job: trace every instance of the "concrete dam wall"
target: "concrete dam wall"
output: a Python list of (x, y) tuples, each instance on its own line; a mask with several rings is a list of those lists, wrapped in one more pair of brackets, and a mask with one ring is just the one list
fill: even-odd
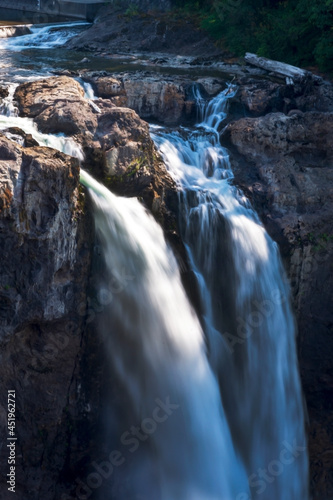
[(40, 21), (36, 20), (36, 22), (48, 22), (48, 18), (50, 19), (63, 18), (84, 19), (92, 21), (98, 9), (106, 1), (100, 0), (85, 0), (81, 1), (75, 0), (0, 0), (0, 19), (3, 20), (30, 22), (40, 17)]

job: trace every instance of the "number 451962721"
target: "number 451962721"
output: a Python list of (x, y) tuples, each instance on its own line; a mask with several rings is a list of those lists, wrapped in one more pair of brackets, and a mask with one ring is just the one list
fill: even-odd
[(9, 390), (8, 393), (8, 430), (9, 436), (13, 437), (15, 434), (15, 390)]

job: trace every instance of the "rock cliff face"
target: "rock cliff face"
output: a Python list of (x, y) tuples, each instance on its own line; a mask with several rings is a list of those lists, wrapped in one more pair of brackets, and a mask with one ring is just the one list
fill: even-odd
[(169, 125), (182, 123), (194, 116), (194, 102), (190, 92), (190, 84), (176, 78), (168, 77), (161, 79), (152, 74), (138, 75), (132, 75), (126, 74), (115, 77), (100, 77), (92, 81), (98, 96), (109, 99), (118, 106), (122, 106), (130, 108), (136, 111), (142, 119), (154, 119)]
[[(293, 96), (294, 89), (270, 83), (259, 82), (242, 85), (232, 106), (242, 106), (250, 116), (229, 123), (222, 140), (231, 148), (236, 183), (248, 194), (272, 238), (278, 242), (291, 282), (299, 334), (298, 338), (299, 358), (301, 373), (309, 415), (309, 439), (312, 489), (315, 499), (326, 500), (332, 497), (333, 483), (330, 475), (331, 461), (332, 425), (331, 403), (333, 395), (332, 361), (333, 355), (333, 339), (332, 335), (333, 315), (332, 307), (333, 299), (333, 237), (332, 224), (333, 202), (333, 147), (332, 143), (333, 123), (333, 96), (331, 86), (314, 87), (313, 92), (298, 92)], [(285, 108), (286, 113), (270, 111)]]
[[(83, 196), (79, 190), (79, 165), (77, 160), (51, 149), (37, 147), (23, 148), (0, 134), (0, 247), (1, 251), (0, 270), (0, 350), (1, 354), (0, 373), (3, 389), (0, 404), (0, 423), (3, 440), (7, 434), (7, 390), (16, 390), (16, 494), (18, 498), (33, 500), (54, 499), (56, 486), (70, 454), (70, 443), (74, 433), (70, 423), (77, 415), (77, 380), (79, 372), (88, 278), (90, 269), (89, 222), (83, 211), (85, 205)], [(0, 460), (3, 472), (1, 482), (2, 499), (11, 498), (14, 494), (8, 491), (6, 481), (8, 448), (2, 444), (0, 451)]]
[(138, 9), (120, 7), (115, 5), (110, 5), (100, 12), (98, 18), (93, 26), (67, 43), (66, 47), (72, 50), (78, 50), (91, 51), (104, 54), (120, 54), (137, 52), (172, 53), (170, 54), (197, 56), (209, 57), (221, 55), (221, 51), (216, 47), (213, 41), (205, 33), (194, 26), (188, 21), (184, 21), (183, 16), (166, 13), (150, 11), (143, 5), (138, 5)]

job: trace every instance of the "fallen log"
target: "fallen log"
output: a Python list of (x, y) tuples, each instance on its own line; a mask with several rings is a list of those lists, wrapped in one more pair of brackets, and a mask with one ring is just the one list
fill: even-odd
[(257, 56), (256, 54), (246, 53), (245, 57), (245, 61), (250, 64), (270, 72), (271, 73), (276, 76), (286, 78), (286, 82), (288, 85), (296, 83), (301, 83), (310, 80), (315, 80), (319, 81), (322, 79), (320, 77), (313, 74), (309, 71), (284, 63)]

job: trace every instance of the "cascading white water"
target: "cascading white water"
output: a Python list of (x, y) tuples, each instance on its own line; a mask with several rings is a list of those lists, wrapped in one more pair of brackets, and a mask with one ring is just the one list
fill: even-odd
[[(146, 431), (149, 436), (149, 454), (139, 449), (135, 451), (133, 468), (139, 467), (140, 484), (145, 484), (144, 498), (148, 500), (235, 500), (239, 491), (249, 492), (245, 471), (240, 459), (235, 452), (221, 402), (217, 382), (207, 360), (203, 335), (198, 319), (190, 306), (182, 285), (175, 258), (165, 242), (162, 230), (137, 200), (117, 197), (81, 170), (81, 180), (89, 189), (93, 201), (96, 232), (101, 245), (106, 268), (105, 288), (116, 270), (120, 272), (125, 269), (132, 279), (103, 310), (101, 327), (110, 363), (115, 368), (131, 402), (133, 423), (149, 420), (156, 407), (156, 398), (161, 401), (169, 400), (175, 407), (167, 420), (160, 424), (156, 423), (154, 432)], [(103, 498), (112, 497), (104, 491)], [(128, 471), (128, 476), (133, 478), (133, 471)]]
[(68, 40), (74, 36), (78, 27), (88, 26), (90, 23), (77, 21), (70, 23), (60, 23), (44, 26), (40, 25), (30, 26), (31, 33), (29, 34), (16, 37), (5, 38), (0, 40), (0, 49), (9, 49), (13, 51), (18, 51), (29, 48), (50, 49), (64, 45)]
[[(276, 244), (269, 237), (246, 199), (229, 181), (233, 176), (227, 151), (219, 145), (219, 130), (226, 115), (228, 97), (234, 94), (235, 89), (230, 85), (224, 92), (207, 103), (196, 90), (201, 123), (193, 129), (180, 128), (176, 131), (165, 130), (160, 127), (152, 127), (153, 137), (163, 156), (170, 172), (181, 187), (180, 201), (183, 214), (181, 224), (184, 239), (201, 294), (205, 331), (208, 341), (211, 363), (218, 377), (224, 409), (228, 420), (236, 450), (242, 457), (248, 474), (251, 496), (240, 493), (236, 500), (296, 500), (308, 498), (308, 470), (303, 407), (296, 354), (294, 321), (290, 306), (289, 292)], [(282, 461), (287, 453), (289, 460)]]
[(9, 117), (14, 117), (18, 116), (18, 109), (14, 104), (14, 97), (15, 91), (18, 85), (19, 84), (12, 84), (8, 86), (8, 96), (1, 99), (0, 106), (0, 114)]
[(19, 128), (28, 134), (31, 134), (33, 138), (37, 141), (39, 145), (56, 149), (64, 153), (77, 158), (81, 161), (84, 159), (84, 155), (81, 146), (72, 139), (63, 135), (59, 134), (58, 135), (46, 134), (39, 132), (36, 125), (32, 119), (13, 116), (0, 115), (0, 131), (5, 131), (9, 128)]
[(98, 99), (97, 98), (94, 92), (92, 85), (88, 82), (87, 82), (83, 80), (79, 77), (75, 79), (80, 83), (80, 84), (84, 91), (84, 97), (88, 100), (90, 105), (97, 113), (101, 113), (101, 110), (94, 101)]
[(0, 131), (3, 131), (8, 137), (13, 138), (13, 134), (5, 132), (8, 128), (19, 128), (28, 134), (31, 134), (33, 138), (37, 141), (39, 145), (56, 149), (64, 153), (77, 158), (83, 162), (84, 156), (81, 146), (72, 139), (61, 134), (54, 135), (52, 134), (44, 134), (38, 131), (37, 125), (29, 118), (18, 117), (18, 109), (15, 105), (14, 100), (14, 95), (17, 84), (14, 84), (8, 87), (9, 92), (8, 96), (0, 100)]
[(82, 83), (85, 93), (85, 98), (89, 99), (90, 100), (95, 100), (97, 99), (95, 95), (94, 91), (90, 83), (88, 82), (82, 81)]

